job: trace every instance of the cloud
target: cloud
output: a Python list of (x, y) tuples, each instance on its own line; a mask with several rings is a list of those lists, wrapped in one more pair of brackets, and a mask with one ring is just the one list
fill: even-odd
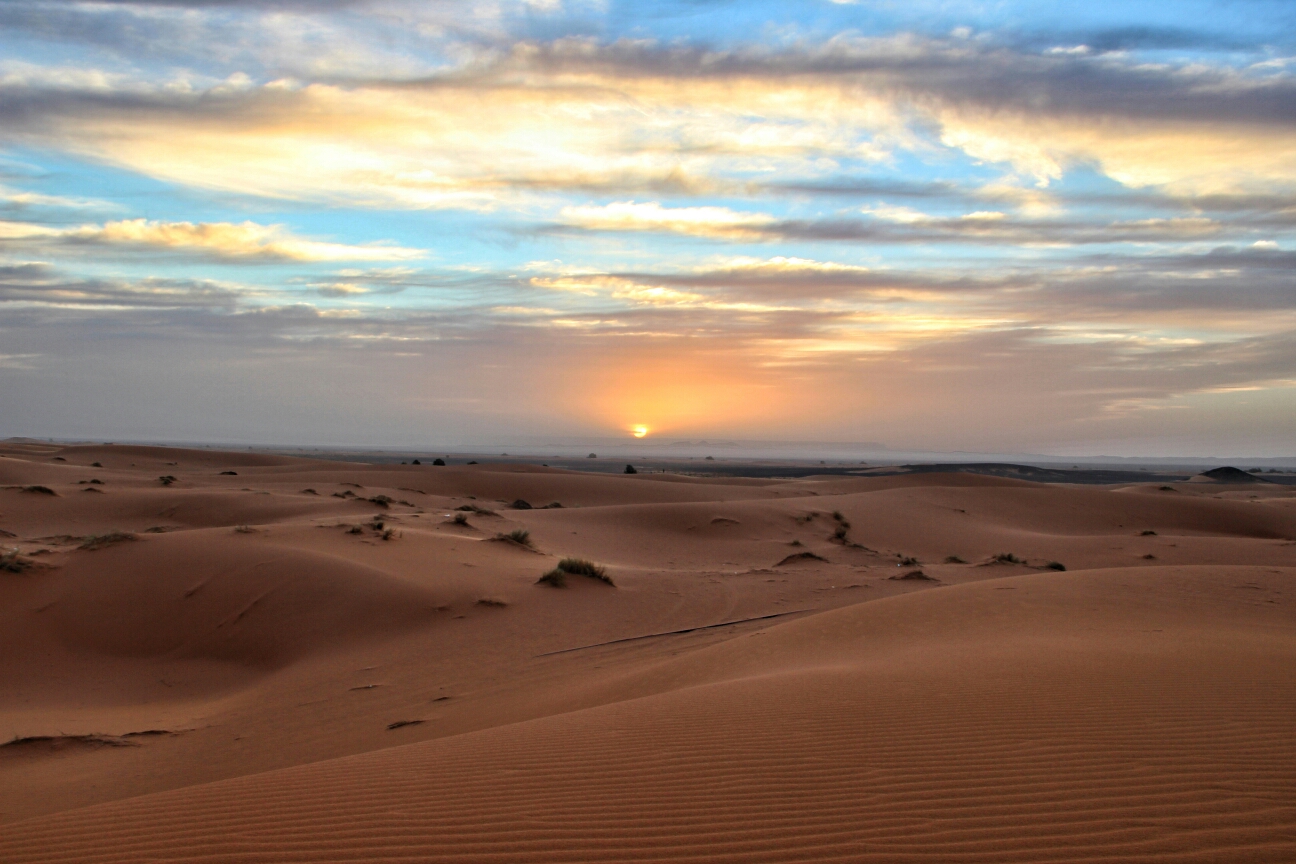
[(393, 261), (416, 259), (426, 256), (425, 250), (388, 245), (354, 245), (314, 241), (295, 237), (280, 226), (265, 226), (250, 222), (226, 223), (167, 222), (134, 219), (68, 228), (56, 228), (21, 222), (0, 222), (0, 243), (20, 244), (110, 247), (200, 255), (229, 260), (327, 262), (360, 260)]
[(1124, 184), (1188, 195), (1260, 192), (1296, 187), (1295, 82), (1287, 72), (1265, 75), (1208, 65), (1153, 66), (1116, 55), (1093, 57), (1043, 55), (965, 40), (840, 37), (783, 49), (676, 46), (644, 41), (599, 42), (572, 38), (489, 47), (462, 45), (455, 64), (416, 78), (318, 76), (318, 80), (171, 84), (109, 77), (96, 84), (58, 84), (27, 75), (0, 79), (0, 137), (10, 142), (53, 146), (179, 183), (261, 196), (351, 202), (371, 206), (487, 208), (560, 189), (738, 189), (744, 183), (815, 184), (850, 164), (878, 163), (905, 151), (926, 159), (952, 150), (1040, 183), (1050, 183), (1075, 167), (1095, 167)]
[(759, 237), (764, 229), (776, 222), (775, 218), (766, 214), (736, 212), (727, 208), (711, 206), (666, 208), (655, 202), (639, 203), (628, 201), (598, 206), (570, 206), (562, 209), (560, 216), (568, 224), (592, 230), (613, 231), (656, 231), (735, 239), (748, 239)]

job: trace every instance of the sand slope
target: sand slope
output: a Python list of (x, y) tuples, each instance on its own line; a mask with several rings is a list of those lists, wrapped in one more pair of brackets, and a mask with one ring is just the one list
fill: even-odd
[[(0, 574), (0, 730), (17, 739), (0, 750), (0, 861), (1071, 861), (1279, 861), (1296, 859), (1296, 500), (1285, 488), (1075, 488), (961, 475), (753, 482), (590, 475), (508, 466), (373, 466), (162, 448), (60, 448), (0, 447), (0, 542), (33, 566)], [(561, 591), (534, 584), (539, 574), (572, 553), (607, 563), (617, 587), (584, 579)], [(115, 528), (138, 538), (82, 551), (82, 537)], [(516, 511), (506, 506), (520, 491), (564, 509)], [(512, 528), (530, 529), (533, 548), (491, 539)], [(996, 552), (1012, 552), (1026, 563), (993, 562)], [(92, 475), (104, 492), (82, 493)], [(893, 579), (919, 569), (930, 579)]]

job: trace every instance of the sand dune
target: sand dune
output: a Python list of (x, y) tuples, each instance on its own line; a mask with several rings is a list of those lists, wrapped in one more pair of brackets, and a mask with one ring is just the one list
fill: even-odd
[[(0, 448), (0, 537), (28, 566), (0, 574), (0, 732), (16, 740), (0, 749), (1, 861), (1095, 861), (1278, 861), (1296, 859), (1296, 507), (1287, 486), (1071, 487), (960, 475), (745, 481), (584, 474), (520, 466), (375, 466), (212, 451), (22, 444)], [(563, 590), (534, 584), (566, 554), (605, 563), (617, 587), (577, 577)], [(90, 551), (81, 538), (112, 529), (137, 535)], [(533, 548), (492, 538), (521, 527)], [(515, 497), (563, 509), (511, 510)], [(918, 570), (931, 579), (891, 579)]]

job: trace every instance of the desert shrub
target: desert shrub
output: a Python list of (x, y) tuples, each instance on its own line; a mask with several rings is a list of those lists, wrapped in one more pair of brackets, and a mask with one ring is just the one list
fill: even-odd
[(138, 539), (136, 535), (132, 533), (117, 531), (113, 531), (102, 535), (92, 535), (86, 538), (78, 548), (82, 550), (91, 551), (121, 542), (134, 541)]
[(54, 496), (58, 496), (56, 492), (48, 487), (41, 485), (28, 485), (21, 488), (22, 492)]
[(174, 475), (163, 475), (158, 478), (161, 483), (165, 486), (169, 486), (178, 481)]
[(435, 458), (432, 463), (433, 466), (445, 466), (446, 462), (440, 458)]
[(1050, 561), (1045, 566), (1046, 569), (1057, 571), (1065, 571), (1066, 567), (1061, 562), (1055, 561)]
[(456, 508), (457, 511), (463, 511), (484, 516), (497, 516), (498, 514), (493, 510), (469, 504), (467, 505), (462, 505)]
[(554, 569), (544, 574), (538, 579), (536, 584), (546, 584), (556, 588), (562, 588), (566, 586), (567, 573), (555, 567)]
[(840, 541), (845, 541), (847, 537), (847, 525), (842, 524), (837, 526), (833, 535), (833, 539)]
[(367, 499), (369, 502), (383, 508), (388, 508), (393, 499), (385, 495), (380, 494)]
[(475, 460), (471, 460), (465, 464), (471, 465), (475, 465), (480, 464)]
[(543, 507), (539, 509), (563, 509), (564, 505), (559, 502), (555, 501), (543, 506)]
[(804, 545), (799, 539), (795, 539), (789, 543), (790, 546), (799, 547)]
[(357, 535), (363, 533), (363, 527), (356, 525), (349, 528), (347, 532), (348, 534)]
[(516, 499), (511, 505), (511, 509), (522, 510), (528, 510), (533, 509), (531, 504), (523, 499)]
[(395, 534), (394, 529), (388, 528), (381, 532), (380, 536), (383, 541), (389, 541), (393, 538)]
[(1140, 536), (1157, 536), (1157, 532), (1155, 530), (1147, 529), (1140, 532)]
[(461, 526), (467, 526), (469, 525), (467, 513), (460, 512), (455, 514), (452, 520), (453, 524)]
[(585, 559), (573, 558), (563, 558), (553, 570), (545, 574), (537, 582), (552, 585), (556, 587), (565, 587), (567, 575), (584, 576), (602, 581), (609, 585), (615, 585), (611, 577), (607, 575), (605, 568)]
[(519, 528), (512, 531), (506, 534), (501, 533), (497, 535), (497, 539), (510, 541), (525, 546), (531, 546), (532, 544), (528, 530)]
[(956, 555), (952, 555), (948, 556), (944, 559), (944, 563), (949, 564), (963, 564), (968, 562)]
[(101, 463), (96, 461), (92, 463), (91, 467), (101, 468), (103, 467)]
[(626, 474), (636, 474), (638, 473), (634, 466), (630, 464), (626, 464), (624, 472)]
[(906, 556), (901, 559), (899, 566), (918, 566), (920, 563), (917, 558), (910, 556)]
[(16, 548), (0, 556), (0, 572), (22, 573), (32, 566), (32, 562), (19, 554), (19, 550)]
[(1006, 553), (1000, 553), (994, 556), (993, 560), (998, 563), (1005, 563), (1018, 564), (1025, 562), (1012, 553), (1004, 552)]
[(219, 472), (221, 476), (237, 476), (237, 472), (230, 470)]
[(412, 461), (412, 465), (420, 465), (422, 464), (420, 460), (419, 459), (415, 459)]
[(592, 459), (596, 459), (597, 455), (595, 453), (591, 453), (586, 457)]

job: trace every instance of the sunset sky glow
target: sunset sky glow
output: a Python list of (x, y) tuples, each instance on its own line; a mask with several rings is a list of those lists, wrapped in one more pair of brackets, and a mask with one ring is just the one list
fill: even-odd
[(707, 436), (810, 441), (879, 441), (894, 447), (1000, 452), (1291, 455), (1296, 445), (1296, 4), (1258, 0), (1060, 4), (908, 2), (435, 2), (248, 0), (121, 2), (0, 1), (0, 403), (0, 434), (299, 444), (449, 444), (540, 436)]

